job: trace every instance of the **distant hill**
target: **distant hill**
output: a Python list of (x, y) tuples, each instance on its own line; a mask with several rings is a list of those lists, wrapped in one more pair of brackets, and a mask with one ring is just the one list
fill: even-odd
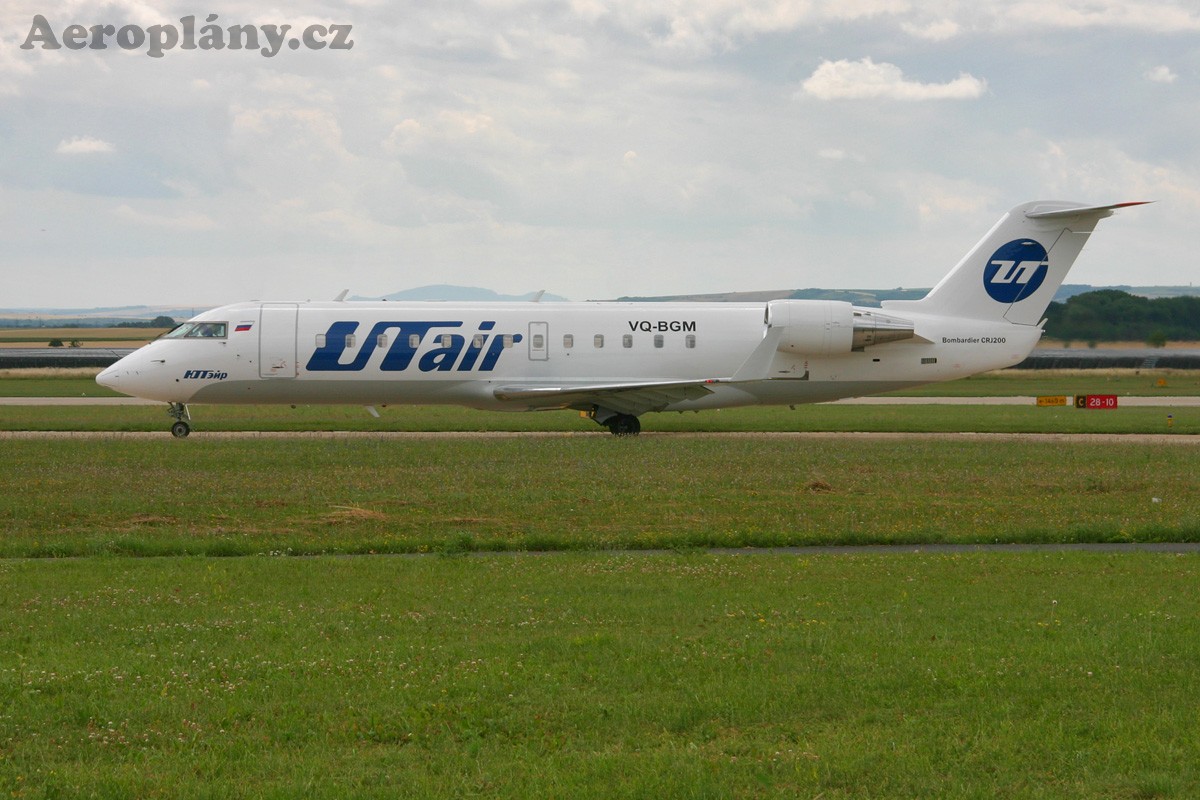
[(1115, 289), (1104, 289), (1074, 295), (1063, 303), (1052, 302), (1047, 310), (1046, 334), (1052, 338), (1081, 341), (1137, 341), (1161, 344), (1167, 341), (1200, 341), (1200, 296), (1146, 297)]
[(207, 305), (183, 308), (176, 306), (126, 306), (122, 307), (104, 307), (85, 309), (28, 308), (0, 309), (0, 327), (13, 328), (72, 327), (112, 327), (125, 323), (142, 323), (160, 317), (169, 317), (177, 321), (185, 320), (207, 309)]
[(748, 302), (753, 303), (784, 299), (803, 299), (830, 300), (850, 302), (862, 306), (879, 306), (881, 301), (895, 299), (919, 299), (928, 292), (928, 288), (910, 289), (901, 288), (881, 290), (846, 290), (807, 288), (807, 289), (742, 292), (664, 296), (625, 296), (616, 299), (625, 302)]
[[(536, 296), (538, 292), (531, 292), (521, 295), (505, 295), (486, 288), (446, 285), (430, 285), (402, 291), (378, 297), (369, 297), (353, 296), (350, 300), (417, 301), (493, 302), (530, 301)], [(567, 301), (564, 297), (546, 293), (539, 298), (545, 302), (558, 302)]]
[(1135, 296), (1153, 299), (1160, 298), (1195, 296), (1200, 296), (1200, 287), (1190, 285), (1186, 286), (1131, 286), (1127, 285), (1109, 286), (1094, 286), (1083, 284), (1063, 284), (1053, 299), (1058, 302), (1062, 302), (1076, 295), (1091, 292), (1105, 290), (1118, 290)]

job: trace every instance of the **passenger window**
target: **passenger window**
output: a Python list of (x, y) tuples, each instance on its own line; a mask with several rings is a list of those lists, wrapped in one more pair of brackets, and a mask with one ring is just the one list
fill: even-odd
[(324, 349), (326, 345), (326, 334), (316, 334), (316, 347), (319, 349)]
[(664, 338), (662, 334), (656, 334), (653, 339), (653, 344), (655, 348), (662, 348), (664, 345)]
[(419, 347), (421, 338), (419, 334), (410, 334), (408, 342), (409, 348), (414, 350)]
[(604, 348), (604, 336), (601, 334), (596, 334), (594, 337), (594, 348)]
[(482, 349), (484, 345), (484, 340), (485, 338), (483, 334), (475, 334), (472, 339), (472, 349)]
[(356, 338), (354, 334), (347, 334), (345, 337), (345, 348), (351, 348), (355, 347), (356, 342)]
[(633, 344), (633, 338), (631, 334), (623, 334), (622, 345), (625, 348), (631, 348)]
[(532, 345), (533, 349), (538, 350), (544, 349), (545, 345), (544, 336), (541, 334), (534, 334), (532, 341)]
[(451, 346), (452, 340), (450, 334), (442, 334), (439, 338), (440, 346), (443, 348), (447, 348)]
[(379, 333), (377, 337), (376, 343), (378, 348), (383, 349), (387, 347), (387, 333)]
[(563, 339), (563, 345), (564, 349), (573, 349), (573, 334), (564, 334)]
[(688, 334), (685, 338), (685, 347), (688, 349), (694, 349), (696, 345), (696, 338), (694, 334)]
[(503, 347), (507, 349), (512, 347), (514, 342), (513, 334), (503, 334)]

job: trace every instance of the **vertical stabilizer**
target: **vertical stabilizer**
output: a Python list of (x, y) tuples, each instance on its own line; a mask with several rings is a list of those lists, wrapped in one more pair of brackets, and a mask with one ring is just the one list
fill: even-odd
[(1102, 206), (1092, 206), (1060, 201), (1035, 201), (1014, 207), (984, 237), (923, 299), (915, 301), (885, 301), (882, 305), (888, 311), (925, 313), (944, 316), (1009, 322), (1026, 325), (1038, 324), (1098, 221), (1109, 216), (1117, 209), (1143, 203), (1133, 202)]

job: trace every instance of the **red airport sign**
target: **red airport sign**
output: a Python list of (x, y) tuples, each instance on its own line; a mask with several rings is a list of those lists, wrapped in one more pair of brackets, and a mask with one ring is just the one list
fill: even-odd
[(1098, 409), (1114, 409), (1118, 408), (1118, 395), (1077, 395), (1075, 398), (1075, 408)]

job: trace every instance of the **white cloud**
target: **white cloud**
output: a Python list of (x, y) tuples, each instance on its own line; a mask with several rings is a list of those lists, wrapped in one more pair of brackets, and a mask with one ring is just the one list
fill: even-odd
[[(783, 33), (830, 23), (842, 23), (906, 13), (911, 5), (907, 0), (703, 0), (675, 0), (666, 3), (620, 4), (610, 13), (619, 26), (643, 36), (652, 43), (667, 50), (701, 57), (713, 52), (732, 50), (763, 35)], [(583, 19), (594, 21), (596, 15), (592, 7), (576, 5), (575, 11)]]
[(939, 2), (925, 2), (905, 12), (899, 10), (896, 15), (904, 32), (915, 37), (935, 41), (943, 41), (965, 30), (976, 32), (1051, 31), (1096, 29), (1100, 28), (1170, 34), (1200, 30), (1200, 16), (1188, 0), (1032, 0), (976, 0), (969, 2), (943, 0)]
[(1062, 0), (1048, 3), (1043, 0), (1026, 0), (1017, 3), (998, 6), (992, 11), (998, 28), (1011, 28), (1029, 25), (1074, 29), (1098, 27), (1172, 33), (1200, 30), (1200, 16), (1173, 3), (1131, 0)]
[(912, 101), (952, 99), (976, 99), (986, 91), (986, 82), (963, 72), (955, 80), (942, 84), (917, 82), (905, 78), (901, 69), (895, 65), (886, 62), (876, 63), (869, 57), (858, 61), (823, 61), (817, 69), (802, 85), (802, 92), (821, 100), (850, 99), (886, 99)]
[(122, 204), (115, 209), (114, 213), (118, 218), (135, 224), (179, 231), (202, 231), (211, 230), (217, 227), (216, 223), (206, 214), (198, 212), (187, 212), (177, 215), (155, 214), (140, 212), (126, 204)]
[(55, 153), (72, 155), (87, 154), (110, 153), (115, 149), (111, 143), (88, 136), (77, 136), (70, 139), (61, 140), (55, 149)]
[(950, 19), (943, 19), (921, 25), (906, 22), (901, 24), (901, 29), (908, 34), (917, 38), (938, 42), (953, 38), (960, 33), (961, 27), (958, 23)]
[(21, 42), (19, 37), (14, 40), (4, 37), (0, 37), (0, 95), (16, 95), (20, 93), (21, 77), (33, 75), (33, 69), (27, 58), (22, 58), (25, 54), (16, 47)]
[(1165, 65), (1161, 65), (1147, 71), (1144, 75), (1146, 79), (1152, 82), (1168, 84), (1176, 82), (1178, 75)]
[(1200, 210), (1200, 175), (1193, 164), (1168, 165), (1139, 159), (1112, 143), (1101, 139), (1066, 139), (1045, 142), (1039, 157), (1038, 167), (1044, 184), (1053, 188), (1059, 197), (1080, 197), (1099, 202), (1116, 202), (1146, 200), (1161, 201), (1166, 208), (1182, 219), (1192, 219)]
[[(1200, 9), (1193, 0), (665, 0), (651, 4), (588, 0), (465, 0), (451, 9), (405, 0), (301, 0), (285, 14), (242, 0), (222, 5), (220, 23), (353, 23), (356, 46), (350, 52), (169, 53), (162, 60), (118, 52), (19, 50), (33, 13), (50, 13), (33, 0), (11, 0), (0, 12), (0, 164), (0, 204), (14, 213), (0, 219), (0, 272), (55, 266), (22, 235), (30, 227), (64, 231), (65, 240), (90, 240), (106, 275), (146, 275), (146, 280), (80, 281), (69, 301), (56, 281), (22, 290), (21, 302), (108, 302), (156, 301), (166, 289), (151, 276), (205, 262), (206, 281), (185, 287), (191, 304), (281, 292), (332, 296), (330, 262), (357, 291), (382, 293), (424, 282), (456, 282), (513, 291), (539, 286), (575, 298), (841, 283), (860, 286), (937, 281), (943, 260), (924, 272), (927, 253), (948, 250), (950, 265), (1003, 210), (1024, 199), (1053, 196), (1099, 202), (1146, 197), (1164, 202), (1122, 224), (1163, 239), (1154, 282), (1187, 282), (1193, 270), (1186, 221), (1200, 204), (1200, 141), (1186, 133), (1200, 125), (1200, 107), (1178, 86), (1193, 79), (1189, 60)], [(157, 0), (60, 0), (51, 24), (178, 20)], [(1096, 63), (1113, 58), (1104, 104), (1080, 103), (1080, 88), (1096, 81)], [(982, 104), (898, 102), (983, 96)], [(1047, 156), (1049, 141), (1063, 142), (1064, 156)]]

